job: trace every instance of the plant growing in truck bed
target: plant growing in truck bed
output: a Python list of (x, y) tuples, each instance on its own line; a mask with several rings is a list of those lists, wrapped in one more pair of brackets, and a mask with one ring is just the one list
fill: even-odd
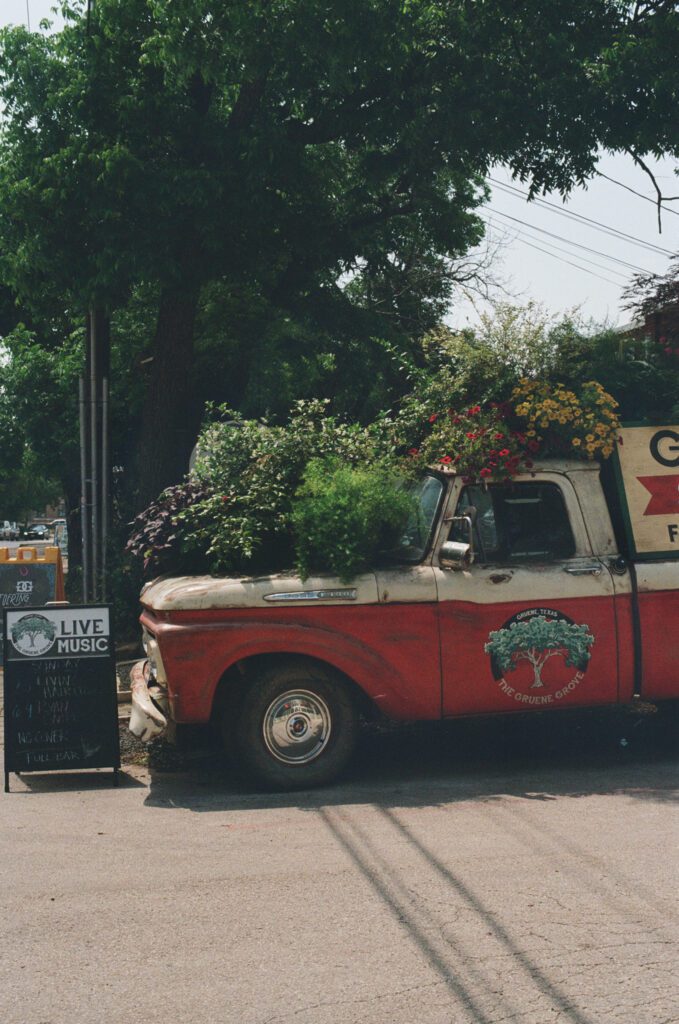
[(578, 398), (563, 386), (524, 380), (513, 396), (515, 403), (472, 404), (431, 414), (414, 426), (408, 419), (419, 403), (409, 405), (406, 415), (386, 413), (368, 426), (342, 421), (326, 413), (328, 402), (317, 400), (296, 403), (287, 425), (237, 420), (227, 407), (218, 408), (198, 439), (199, 454), (190, 481), (167, 491), (137, 519), (127, 550), (143, 560), (147, 573), (174, 572), (256, 573), (277, 571), (297, 564), (302, 572), (331, 569), (346, 578), (375, 559), (397, 530), (405, 497), (397, 482), (425, 466), (440, 465), (456, 470), (466, 481), (506, 480), (531, 467), (537, 453), (607, 457), (613, 451), (618, 425), (614, 400), (595, 381), (584, 385)]
[(354, 466), (341, 464), (336, 460), (317, 460), (308, 463), (303, 481), (295, 496), (292, 513), (292, 522), (295, 535), (296, 565), (304, 580), (315, 570), (329, 570), (345, 582), (374, 565), (379, 553), (393, 549), (402, 535), (413, 508), (413, 500), (409, 491), (402, 486), (403, 481), (390, 466), (360, 465)]
[(497, 404), (485, 409), (477, 404), (460, 410), (448, 409), (442, 414), (432, 414), (429, 418), (429, 431), (419, 449), (412, 449), (411, 456), (422, 466), (441, 464), (454, 469), (466, 480), (509, 479), (522, 469), (532, 467), (532, 456), (539, 447), (519, 431), (511, 429), (507, 418), (508, 408)]
[(193, 481), (187, 481), (176, 486), (168, 488), (134, 520), (130, 537), (125, 550), (136, 558), (142, 561), (145, 573), (152, 575), (172, 571), (199, 571), (201, 567), (201, 552), (191, 546), (184, 534), (182, 512), (205, 499), (209, 493), (204, 487)]
[(135, 521), (135, 530), (128, 545), (129, 552), (144, 559), (147, 574), (171, 571), (189, 572), (246, 573), (268, 572), (292, 567), (295, 559), (292, 516), (293, 498), (312, 459), (335, 458), (347, 466), (379, 467), (393, 481), (399, 471), (389, 433), (372, 426), (349, 424), (327, 415), (327, 403), (322, 401), (298, 402), (287, 425), (277, 425), (252, 420), (239, 422), (225, 406), (215, 412), (224, 418), (210, 421), (199, 437), (197, 461), (190, 482), (168, 490)]
[(537, 442), (544, 454), (591, 459), (610, 456), (615, 448), (620, 424), (617, 415), (618, 404), (596, 380), (581, 384), (577, 395), (562, 384), (550, 385), (539, 381), (523, 379), (512, 395), (516, 415), (525, 423), (525, 437)]

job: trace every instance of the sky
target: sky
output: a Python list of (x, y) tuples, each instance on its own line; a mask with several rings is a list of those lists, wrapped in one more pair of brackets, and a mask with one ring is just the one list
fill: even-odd
[[(662, 219), (662, 234), (658, 229), (653, 186), (647, 175), (627, 155), (603, 155), (597, 167), (601, 174), (589, 182), (586, 188), (575, 189), (565, 204), (557, 194), (540, 197), (552, 206), (526, 202), (524, 185), (513, 180), (506, 168), (498, 167), (491, 174), (492, 197), (483, 212), (491, 236), (500, 246), (491, 271), (506, 289), (497, 296), (522, 304), (534, 300), (554, 315), (577, 308), (585, 319), (614, 324), (628, 323), (631, 315), (622, 308), (622, 292), (636, 271), (662, 273), (669, 267), (669, 253), (679, 252), (679, 202), (670, 204)], [(29, 23), (34, 31), (50, 13), (54, 0), (0, 0), (0, 25)], [(665, 194), (679, 195), (679, 177), (675, 176), (676, 161), (647, 161)], [(464, 301), (451, 313), (450, 322), (455, 326), (475, 323), (484, 303)]]

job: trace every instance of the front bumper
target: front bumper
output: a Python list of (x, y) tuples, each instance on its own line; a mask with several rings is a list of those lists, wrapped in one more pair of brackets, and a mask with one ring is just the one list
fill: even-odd
[(133, 735), (145, 742), (167, 733), (170, 729), (169, 708), (165, 692), (160, 686), (150, 685), (149, 661), (145, 659), (136, 663), (130, 671), (131, 693), (131, 712), (129, 728)]

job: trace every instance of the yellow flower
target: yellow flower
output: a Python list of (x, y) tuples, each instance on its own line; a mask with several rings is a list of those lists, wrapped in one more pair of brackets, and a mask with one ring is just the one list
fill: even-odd
[(577, 438), (573, 438), (572, 443), (572, 445), (577, 447), (581, 445), (581, 439), (576, 437)]
[(590, 433), (586, 435), (586, 441), (591, 443), (595, 440), (594, 435)]

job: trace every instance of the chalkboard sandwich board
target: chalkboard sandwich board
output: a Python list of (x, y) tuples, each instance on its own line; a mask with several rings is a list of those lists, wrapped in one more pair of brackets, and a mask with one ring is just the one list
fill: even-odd
[(117, 785), (120, 762), (114, 651), (109, 606), (69, 606), (63, 607), (38, 607), (4, 611), (4, 665), (5, 792), (9, 792), (9, 772), (19, 773), (112, 767)]

